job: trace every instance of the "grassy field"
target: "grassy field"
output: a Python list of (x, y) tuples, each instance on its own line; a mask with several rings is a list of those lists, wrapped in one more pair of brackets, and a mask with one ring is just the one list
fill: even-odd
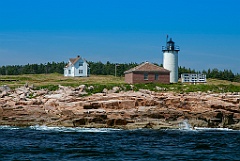
[[(122, 89), (126, 90), (130, 89), (130, 85), (124, 83), (124, 77), (116, 77), (108, 75), (92, 75), (89, 77), (65, 77), (61, 74), (37, 74), (4, 76), (0, 76), (0, 86), (7, 85), (12, 88), (16, 88), (25, 85), (25, 84), (32, 85), (37, 89), (42, 88), (47, 88), (51, 90), (54, 90), (58, 88), (58, 85), (76, 87), (80, 85), (84, 84), (88, 86), (92, 85), (96, 87), (94, 93), (99, 92), (104, 88), (110, 89), (114, 86), (118, 86), (122, 87)], [(147, 84), (140, 84), (134, 85), (134, 90), (145, 89), (156, 91), (156, 86), (160, 87), (164, 91), (173, 91), (182, 93), (200, 91), (205, 92), (209, 91), (216, 92), (240, 92), (240, 83), (221, 80), (208, 79), (208, 84), (191, 85), (193, 84), (181, 84), (181, 83), (165, 85), (166, 84), (157, 84), (153, 83)]]
[(34, 74), (20, 75), (16, 75), (0, 76), (0, 86), (4, 85), (8, 85), (9, 87), (14, 88), (25, 85), (26, 84), (31, 85), (35, 85), (33, 86), (37, 87), (52, 85), (59, 85), (76, 87), (83, 84), (87, 85), (100, 84), (104, 85), (111, 84), (120, 84), (124, 83), (124, 78), (122, 77), (118, 77), (102, 75), (92, 75), (89, 77), (65, 77), (61, 74), (53, 73), (55, 74)]

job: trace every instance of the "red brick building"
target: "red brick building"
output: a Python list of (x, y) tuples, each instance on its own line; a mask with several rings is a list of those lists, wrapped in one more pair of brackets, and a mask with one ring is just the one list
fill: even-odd
[(133, 68), (124, 72), (125, 76), (125, 82), (130, 84), (139, 83), (148, 83), (152, 82), (157, 83), (162, 83), (169, 84), (170, 82), (170, 71), (156, 65), (152, 64), (148, 62), (147, 62), (140, 64), (140, 65)]

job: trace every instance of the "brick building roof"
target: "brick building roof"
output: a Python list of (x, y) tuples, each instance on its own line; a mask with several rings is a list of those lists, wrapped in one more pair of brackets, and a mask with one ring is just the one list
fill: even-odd
[(170, 71), (166, 69), (162, 68), (164, 67), (159, 67), (159, 66), (149, 63), (150, 62), (147, 62), (143, 63), (139, 65), (124, 72), (124, 74), (130, 73), (133, 72), (159, 72), (166, 73), (170, 73)]

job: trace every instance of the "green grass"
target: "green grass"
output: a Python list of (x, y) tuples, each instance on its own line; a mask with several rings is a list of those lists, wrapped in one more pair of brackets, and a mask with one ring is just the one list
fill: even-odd
[[(78, 87), (80, 85), (84, 84), (88, 87), (90, 86), (94, 86), (94, 89), (88, 90), (87, 93), (95, 93), (102, 92), (104, 88), (111, 89), (115, 86), (120, 87), (122, 91), (127, 91), (132, 89), (131, 85), (125, 83), (123, 77), (117, 77), (106, 75), (92, 75), (89, 77), (64, 77), (63, 75), (54, 73), (55, 74), (36, 74), (22, 75), (4, 76), (0, 76), (0, 80), (16, 80), (14, 81), (0, 81), (0, 86), (4, 85), (8, 85), (12, 89), (22, 86), (26, 84), (30, 85), (34, 85), (35, 89), (47, 89), (52, 91), (58, 89), (58, 85), (74, 87)], [(139, 84), (135, 84), (133, 88), (134, 91), (138, 91), (140, 89), (147, 89), (153, 91), (158, 91), (158, 88), (160, 88), (160, 91), (171, 91), (181, 93), (198, 92), (196, 91), (207, 92), (214, 92), (218, 93), (233, 92), (240, 92), (240, 83), (226, 81), (209, 79), (207, 84), (195, 84), (197, 85), (189, 84), (183, 84), (179, 83), (173, 84), (161, 84), (157, 83)]]
[(55, 91), (59, 89), (59, 86), (57, 85), (53, 85), (49, 84), (49, 85), (38, 86), (34, 88), (35, 90), (44, 89), (48, 89), (50, 91)]
[(115, 84), (124, 83), (124, 78), (120, 77), (108, 76), (101, 76), (103, 75), (97, 76), (93, 75), (89, 77), (65, 77), (61, 74), (57, 74), (56, 73), (52, 74), (36, 74), (22, 75), (4, 76), (0, 76), (0, 80), (17, 80), (15, 81), (0, 81), (0, 86), (3, 85), (7, 85), (12, 88), (15, 88), (23, 85), (27, 83), (28, 85), (32, 85), (32, 84), (37, 87), (39, 86), (58, 85), (76, 87), (82, 84), (101, 84), (105, 85), (110, 84)]

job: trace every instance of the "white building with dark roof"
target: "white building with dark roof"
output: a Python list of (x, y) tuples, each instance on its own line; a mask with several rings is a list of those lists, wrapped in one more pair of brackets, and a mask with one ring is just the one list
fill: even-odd
[(82, 58), (79, 56), (75, 57), (77, 58), (70, 58), (68, 64), (65, 66), (64, 71), (64, 76), (79, 77), (86, 77), (90, 75), (90, 70), (89, 65), (86, 60)]
[(182, 74), (181, 75), (181, 82), (184, 83), (205, 83), (207, 82), (206, 75), (204, 74), (188, 73), (184, 73)]

